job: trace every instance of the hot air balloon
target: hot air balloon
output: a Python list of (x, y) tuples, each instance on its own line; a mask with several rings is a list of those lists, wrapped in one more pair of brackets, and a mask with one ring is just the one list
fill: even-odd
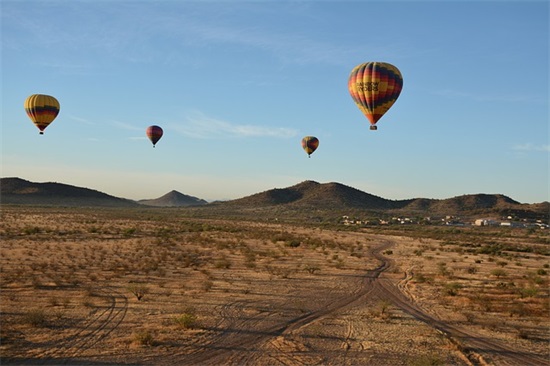
[(369, 62), (358, 65), (351, 72), (348, 82), (348, 88), (351, 96), (358, 107), (368, 119), (371, 125), (370, 130), (377, 130), (376, 123), (391, 107), (395, 103), (401, 92), (403, 84), (403, 79), (399, 70), (394, 66), (388, 63), (380, 62)]
[(155, 144), (159, 141), (163, 134), (163, 131), (161, 127), (154, 125), (150, 126), (146, 129), (146, 134), (148, 138), (149, 138), (153, 145), (155, 148)]
[(302, 139), (301, 143), (302, 147), (308, 155), (308, 157), (317, 149), (319, 145), (319, 141), (316, 137), (312, 136), (307, 136)]
[(27, 114), (32, 121), (40, 131), (42, 135), (44, 130), (57, 116), (60, 109), (60, 105), (56, 98), (48, 95), (38, 94), (34, 94), (25, 99), (24, 107)]

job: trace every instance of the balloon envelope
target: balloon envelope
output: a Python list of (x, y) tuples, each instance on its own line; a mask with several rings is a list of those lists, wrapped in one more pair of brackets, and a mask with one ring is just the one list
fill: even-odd
[(302, 147), (306, 152), (309, 156), (317, 149), (319, 145), (319, 141), (316, 137), (312, 136), (307, 136), (302, 139), (301, 143)]
[(155, 148), (155, 144), (159, 141), (163, 134), (163, 131), (161, 127), (154, 125), (150, 126), (146, 129), (146, 134), (148, 138), (149, 138), (153, 145)]
[(376, 129), (376, 124), (381, 117), (388, 111), (398, 98), (401, 92), (403, 84), (403, 79), (399, 70), (394, 66), (388, 63), (380, 62), (369, 62), (358, 65), (351, 72), (348, 82), (348, 91), (358, 107), (368, 119), (371, 125), (371, 129)]
[(25, 110), (30, 119), (40, 131), (41, 135), (45, 129), (57, 116), (60, 110), (60, 105), (56, 98), (52, 96), (40, 94), (33, 94), (26, 99), (24, 105)]

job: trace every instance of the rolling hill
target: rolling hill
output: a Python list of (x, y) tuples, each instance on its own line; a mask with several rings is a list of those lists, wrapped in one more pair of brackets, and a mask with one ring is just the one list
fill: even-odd
[(85, 188), (59, 183), (50, 182), (46, 183), (35, 183), (19, 178), (0, 178), (0, 202), (3, 204), (24, 204), (56, 206), (67, 206), (86, 207), (90, 206), (117, 207), (135, 207), (139, 206), (135, 201), (116, 197), (91, 189)]
[(156, 199), (151, 199), (139, 200), (138, 203), (145, 205), (151, 206), (162, 207), (183, 207), (203, 205), (207, 204), (208, 202), (202, 199), (195, 197), (183, 194), (177, 191), (173, 190), (172, 191)]
[(317, 215), (336, 215), (342, 213), (366, 213), (388, 215), (433, 216), (459, 215), (466, 217), (498, 215), (503, 216), (511, 215), (521, 218), (535, 218), (549, 221), (550, 203), (522, 204), (502, 194), (472, 194), (443, 199), (418, 198), (403, 200), (388, 200), (339, 183), (320, 183), (313, 181), (305, 181), (287, 188), (276, 188), (234, 200), (209, 203), (199, 198), (172, 191), (159, 198), (136, 201), (115, 197), (95, 190), (58, 183), (34, 183), (18, 178), (0, 178), (1, 191), (0, 200), (2, 204), (22, 204), (68, 206), (83, 206), (138, 207), (148, 206), (163, 207), (179, 207), (200, 210), (200, 215), (218, 214), (240, 216), (261, 215), (265, 213), (313, 217)]
[(268, 207), (275, 208), (279, 207), (295, 211), (300, 209), (305, 210), (360, 211), (400, 215), (438, 216), (457, 215), (469, 216), (486, 214), (505, 215), (512, 215), (527, 218), (542, 218), (548, 220), (550, 208), (550, 203), (546, 202), (535, 204), (522, 204), (504, 195), (498, 194), (475, 194), (458, 196), (446, 199), (435, 199), (419, 198), (403, 200), (390, 200), (367, 193), (339, 183), (328, 183), (322, 184), (312, 181), (305, 181), (294, 186), (278, 189), (273, 189), (238, 199), (222, 203), (221, 205), (232, 206), (257, 210)]
[(394, 202), (356, 189), (339, 183), (329, 183), (323, 184), (312, 181), (305, 181), (294, 186), (280, 189), (273, 189), (242, 198), (226, 202), (227, 204), (237, 206), (250, 207), (271, 206), (284, 204), (295, 207), (314, 207), (327, 209), (334, 208), (353, 208), (369, 210), (383, 210), (395, 208)]

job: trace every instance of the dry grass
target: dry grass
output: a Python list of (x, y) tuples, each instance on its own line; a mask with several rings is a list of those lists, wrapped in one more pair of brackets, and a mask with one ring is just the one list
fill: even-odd
[[(172, 364), (218, 342), (229, 345), (255, 331), (268, 339), (257, 346), (255, 364), (273, 364), (270, 354), (293, 355), (293, 362), (341, 364), (353, 359), (360, 363), (405, 365), (467, 363), (460, 349), (434, 329), (402, 312), (384, 299), (366, 298), (361, 302), (315, 319), (299, 328), (279, 333), (275, 324), (292, 324), (292, 319), (321, 311), (334, 301), (354, 292), (363, 280), (363, 274), (380, 264), (368, 251), (382, 239), (397, 243), (384, 254), (395, 263), (384, 277), (400, 285), (403, 291), (429, 314), (450, 324), (474, 329), (478, 334), (512, 344), (518, 349), (545, 355), (549, 339), (549, 266), (548, 246), (528, 233), (502, 236), (501, 232), (487, 233), (477, 237), (467, 232), (434, 238), (433, 232), (424, 235), (375, 231), (345, 231), (275, 224), (185, 218), (176, 210), (148, 209), (106, 209), (100, 210), (2, 207), (1, 232), (1, 353), (4, 360), (15, 362), (38, 359), (45, 363), (85, 360), (94, 362)], [(227, 361), (236, 364), (252, 360), (235, 351)], [(485, 250), (487, 241), (507, 244), (504, 250)]]

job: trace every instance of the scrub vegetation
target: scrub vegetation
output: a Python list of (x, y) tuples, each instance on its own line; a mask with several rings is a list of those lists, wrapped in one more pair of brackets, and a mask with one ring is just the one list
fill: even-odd
[(502, 346), (505, 354), (516, 354), (536, 360), (548, 356), (550, 247), (548, 231), (517, 228), (410, 226), (347, 227), (335, 225), (257, 220), (198, 218), (181, 209), (137, 208), (107, 208), (101, 209), (3, 206), (0, 223), (2, 245), (0, 254), (1, 342), (2, 363), (38, 362), (45, 364), (96, 362), (163, 364), (204, 364), (225, 360), (230, 364), (252, 363), (265, 366), (277, 362), (313, 364), (342, 364), (352, 359), (374, 365), (467, 364), (499, 361), (499, 352), (481, 353), (468, 345), (468, 339), (444, 329), (461, 329)]

